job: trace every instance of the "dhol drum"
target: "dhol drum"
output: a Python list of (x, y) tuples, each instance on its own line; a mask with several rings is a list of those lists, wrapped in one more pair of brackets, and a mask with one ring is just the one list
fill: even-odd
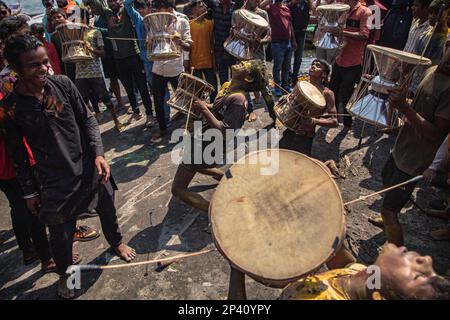
[(292, 93), (282, 97), (274, 107), (275, 114), (280, 122), (286, 127), (296, 132), (300, 127), (302, 122), (302, 118), (315, 116), (320, 110), (324, 110), (326, 106), (326, 100), (320, 91), (312, 84), (306, 81), (298, 81)]
[(336, 4), (321, 5), (317, 7), (318, 26), (313, 39), (313, 43), (317, 48), (326, 49), (336, 49), (341, 47), (344, 43), (342, 35), (342, 32), (345, 26), (350, 6), (345, 4)]
[(179, 78), (178, 87), (170, 98), (167, 102), (169, 106), (180, 111), (185, 114), (188, 114), (190, 110), (190, 116), (193, 120), (197, 120), (201, 119), (201, 115), (196, 112), (192, 107), (195, 98), (202, 100), (207, 100), (211, 94), (214, 90), (213, 86), (201, 79), (192, 75), (186, 73), (182, 73)]
[(350, 114), (363, 121), (381, 128), (393, 128), (398, 127), (401, 122), (397, 110), (390, 106), (387, 100), (390, 90), (397, 89), (406, 89), (410, 83), (414, 71), (417, 66), (428, 66), (432, 64), (430, 60), (411, 53), (390, 48), (374, 45), (368, 45), (364, 62), (363, 75), (349, 102), (346, 107)]
[(175, 59), (181, 57), (181, 52), (180, 47), (175, 44), (173, 37), (176, 32), (175, 28), (177, 19), (175, 15), (171, 13), (161, 12), (156, 13), (152, 13), (144, 17), (144, 22), (148, 30), (152, 30), (152, 36), (149, 32), (148, 50), (147, 55), (149, 60), (154, 61), (162, 61)]
[[(342, 245), (345, 233), (345, 219), (343, 201), (338, 187), (329, 174), (314, 160), (300, 153), (281, 149), (269, 149), (251, 153), (232, 165), (220, 182), (213, 196), (209, 210), (212, 233), (217, 248), (233, 266), (259, 282), (272, 287), (281, 288), (300, 277), (314, 272), (333, 257)], [(325, 194), (328, 201), (322, 201)]]
[(87, 25), (75, 23), (67, 22), (56, 27), (56, 33), (60, 36), (62, 55), (61, 60), (65, 63), (73, 63), (91, 60), (94, 59), (89, 49), (87, 39), (89, 28)]
[(258, 44), (262, 40), (269, 30), (269, 24), (264, 18), (257, 14), (245, 9), (240, 9), (235, 12), (236, 16), (235, 24), (233, 27), (234, 31), (223, 44), (226, 51), (238, 59), (243, 60), (247, 60), (254, 59), (255, 44)]

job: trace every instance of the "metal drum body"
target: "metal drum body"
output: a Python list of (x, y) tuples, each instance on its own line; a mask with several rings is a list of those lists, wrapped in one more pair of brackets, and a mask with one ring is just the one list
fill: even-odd
[(302, 118), (307, 117), (311, 117), (311, 114), (316, 114), (318, 110), (323, 110), (326, 106), (326, 100), (320, 91), (313, 85), (306, 81), (298, 81), (292, 93), (289, 94), (281, 98), (275, 106), (274, 111), (278, 119), (286, 127), (296, 132), (300, 127)]
[(381, 128), (393, 128), (398, 127), (401, 122), (397, 110), (390, 106), (387, 100), (390, 90), (401, 88), (405, 90), (409, 85), (414, 71), (417, 66), (428, 66), (432, 64), (430, 60), (408, 52), (375, 45), (368, 45), (365, 59), (363, 76), (346, 107), (350, 114), (363, 121)]
[(254, 43), (260, 42), (268, 31), (269, 25), (265, 19), (259, 15), (244, 9), (240, 9), (236, 11), (236, 23), (233, 27), (235, 30), (234, 34), (231, 34), (225, 42), (224, 45), (225, 50), (233, 56), (240, 60), (249, 60), (254, 59), (254, 54), (255, 48)]
[(175, 59), (181, 57), (181, 50), (175, 43), (173, 40), (173, 36), (176, 32), (176, 26), (177, 18), (173, 13), (160, 12), (156, 13), (152, 13), (144, 17), (144, 22), (148, 30), (152, 30), (152, 37), (148, 44), (147, 53), (148, 59), (152, 61), (162, 61)]
[[(343, 202), (338, 187), (327, 171), (316, 161), (300, 153), (281, 149), (268, 149), (248, 154), (229, 169), (218, 185), (210, 205), (209, 214), (214, 241), (219, 251), (235, 267), (259, 282), (272, 287), (282, 288), (287, 284), (303, 276), (314, 272), (333, 257), (341, 246), (345, 233), (345, 219)], [(266, 171), (271, 162), (275, 169)]]
[[(326, 49), (337, 49), (343, 46), (344, 42), (342, 35), (342, 32), (345, 26), (350, 8), (350, 6), (345, 4), (329, 4), (327, 5), (322, 5), (317, 7), (318, 26), (313, 39), (313, 43), (317, 48)], [(332, 29), (340, 33), (338, 35), (333, 35), (328, 29)]]

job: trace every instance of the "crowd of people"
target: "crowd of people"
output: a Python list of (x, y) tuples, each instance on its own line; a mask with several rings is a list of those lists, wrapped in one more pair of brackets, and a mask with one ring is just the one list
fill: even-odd
[[(118, 256), (129, 263), (137, 253), (123, 242), (114, 201), (116, 186), (104, 153), (98, 122), (101, 117), (100, 102), (108, 109), (119, 134), (134, 122), (145, 121), (145, 127), (159, 126), (151, 141), (158, 143), (167, 136), (174, 121), (166, 102), (177, 87), (182, 72), (191, 73), (209, 83), (217, 91), (206, 101), (196, 100), (193, 107), (203, 118), (208, 127), (221, 131), (242, 128), (246, 120), (250, 122), (258, 119), (253, 105), (261, 96), (275, 127), (280, 126), (274, 111), (274, 100), (282, 101), (297, 86), (309, 25), (317, 23), (316, 10), (318, 6), (335, 2), (327, 0), (235, 0), (192, 0), (178, 9), (175, 0), (41, 0), (45, 13), (42, 23), (30, 24), (22, 15), (13, 15), (5, 2), (0, 2), (0, 188), (9, 201), (13, 229), (26, 266), (40, 259), (43, 272), (56, 272), (59, 276), (58, 295), (63, 298), (75, 298), (75, 292), (66, 285), (68, 266), (81, 262), (81, 255), (73, 250), (73, 241), (88, 241), (99, 237), (98, 231), (79, 222), (82, 217), (98, 215), (107, 242)], [(392, 186), (419, 175), (442, 188), (450, 188), (449, 134), (450, 130), (450, 2), (446, 0), (367, 0), (340, 0), (351, 7), (342, 33), (345, 43), (339, 50), (318, 50), (305, 78), (325, 97), (326, 109), (303, 119), (299, 130), (285, 129), (278, 146), (311, 156), (317, 126), (339, 127), (338, 114), (342, 109), (344, 133), (352, 128), (352, 119), (346, 107), (362, 74), (367, 44), (375, 44), (405, 51), (430, 59), (432, 67), (415, 70), (409, 90), (390, 91), (388, 102), (405, 118), (401, 130), (386, 132), (399, 135), (382, 171), (383, 187)], [(420, 299), (449, 298), (450, 282), (435, 272), (430, 257), (405, 250), (398, 214), (409, 200), (416, 184), (409, 185), (385, 193), (380, 217), (369, 221), (383, 229), (388, 243), (376, 261), (382, 272), (382, 289), (369, 289), (364, 284), (367, 279), (364, 266), (360, 265), (345, 246), (327, 265), (330, 271), (292, 283), (293, 290), (286, 290), (281, 298), (296, 299)], [(269, 30), (255, 46), (253, 60), (241, 62), (224, 48), (225, 41), (236, 32), (236, 10), (242, 7), (268, 21)], [(196, 173), (207, 174), (220, 181), (223, 175), (217, 164), (183, 162), (178, 166), (172, 186), (173, 196), (202, 211), (208, 211), (209, 202), (200, 195), (187, 189)], [(148, 48), (156, 34), (143, 19), (152, 12), (169, 13), (175, 16), (173, 41), (182, 53), (177, 59), (153, 61), (149, 59)], [(93, 59), (81, 62), (63, 62), (64, 47), (57, 29), (75, 20), (89, 26), (86, 42)], [(245, 274), (231, 266), (229, 299), (245, 298)], [(450, 198), (431, 202), (430, 216), (450, 220)], [(450, 226), (430, 233), (434, 240), (450, 241)], [(382, 28), (374, 28), (369, 22), (374, 12), (381, 12)], [(269, 79), (267, 62), (272, 62), (273, 82)], [(130, 107), (126, 110), (121, 85), (125, 90)], [(122, 123), (118, 117), (124, 111), (129, 118)], [(221, 109), (220, 115), (212, 110)]]

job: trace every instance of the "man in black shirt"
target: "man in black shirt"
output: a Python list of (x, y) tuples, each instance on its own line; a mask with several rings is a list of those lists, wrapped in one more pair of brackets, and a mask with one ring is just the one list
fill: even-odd
[[(65, 76), (48, 76), (49, 60), (44, 45), (31, 35), (20, 35), (7, 40), (4, 54), (9, 64), (19, 76), (13, 90), (2, 102), (0, 109), (0, 126), (17, 172), (17, 178), (23, 190), (24, 197), (31, 212), (39, 217), (42, 222), (48, 225), (50, 233), (50, 243), (60, 280), (58, 286), (58, 295), (63, 298), (74, 298), (74, 291), (67, 287), (67, 269), (72, 263), (72, 247), (77, 215), (94, 209), (98, 212), (106, 239), (114, 251), (123, 259), (129, 262), (135, 257), (135, 251), (123, 243), (117, 220), (114, 198), (115, 185), (110, 176), (109, 166), (104, 157), (104, 152), (97, 121), (73, 83)], [(29, 164), (23, 138), (28, 142), (36, 161), (34, 173)]]
[(306, 32), (309, 22), (310, 15), (309, 13), (312, 6), (312, 0), (291, 0), (288, 4), (290, 9), (295, 38), (297, 44), (297, 48), (294, 52), (294, 63), (292, 73), (292, 86), (294, 86), (297, 82), (299, 72), (302, 60), (302, 57), (304, 49), (306, 36)]

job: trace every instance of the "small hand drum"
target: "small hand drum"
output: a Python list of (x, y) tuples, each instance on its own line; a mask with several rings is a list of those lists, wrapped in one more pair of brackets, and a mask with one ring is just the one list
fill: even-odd
[(325, 169), (314, 160), (300, 153), (281, 149), (270, 149), (250, 153), (231, 167), (220, 182), (213, 196), (209, 210), (209, 214), (214, 241), (219, 251), (236, 268), (259, 282), (272, 287), (280, 288), (297, 279), (316, 270), (334, 256), (339, 249), (345, 236), (345, 219), (343, 202), (337, 185)]
[(312, 84), (306, 81), (298, 81), (292, 93), (281, 98), (275, 106), (274, 109), (275, 114), (281, 123), (286, 127), (296, 132), (300, 127), (302, 123), (302, 118), (308, 117), (312, 117), (320, 113), (319, 111), (324, 110), (326, 106), (326, 100), (320, 91)]
[(224, 44), (224, 47), (226, 51), (238, 59), (243, 60), (247, 60), (254, 59), (255, 43), (259, 43), (267, 33), (269, 28), (268, 22), (261, 16), (245, 9), (240, 9), (235, 12), (236, 16), (236, 23), (233, 27), (236, 31), (228, 37)]
[(152, 13), (144, 17), (144, 22), (147, 29), (152, 31), (152, 36), (147, 47), (147, 55), (149, 60), (154, 61), (163, 61), (175, 59), (181, 57), (181, 49), (173, 42), (173, 37), (176, 32), (176, 26), (177, 18), (173, 13), (159, 12), (157, 13)]
[(207, 100), (211, 94), (214, 90), (213, 86), (199, 78), (189, 74), (185, 73), (181, 73), (179, 78), (178, 87), (170, 98), (167, 102), (169, 106), (180, 111), (185, 114), (189, 114), (190, 111), (190, 116), (193, 120), (197, 120), (201, 119), (201, 115), (192, 108), (193, 103), (195, 98), (202, 100)]
[(417, 66), (428, 66), (432, 64), (429, 59), (407, 52), (390, 48), (374, 45), (368, 45), (364, 62), (363, 75), (349, 102), (346, 107), (350, 114), (363, 121), (381, 128), (396, 128), (399, 124), (399, 116), (397, 110), (390, 106), (387, 100), (389, 95), (390, 90), (402, 88), (406, 89), (410, 83), (414, 71)]
[[(342, 30), (344, 29), (350, 7), (348, 4), (335, 4), (321, 5), (317, 7), (318, 27), (314, 36), (313, 43), (317, 48), (326, 49), (336, 49), (342, 47), (344, 43), (342, 35)], [(330, 29), (335, 31), (340, 35), (335, 35), (330, 32)]]
[(87, 61), (94, 59), (89, 49), (87, 40), (89, 28), (87, 25), (75, 23), (67, 22), (56, 27), (56, 33), (60, 36), (62, 54), (61, 61), (65, 63), (74, 63), (78, 62)]

